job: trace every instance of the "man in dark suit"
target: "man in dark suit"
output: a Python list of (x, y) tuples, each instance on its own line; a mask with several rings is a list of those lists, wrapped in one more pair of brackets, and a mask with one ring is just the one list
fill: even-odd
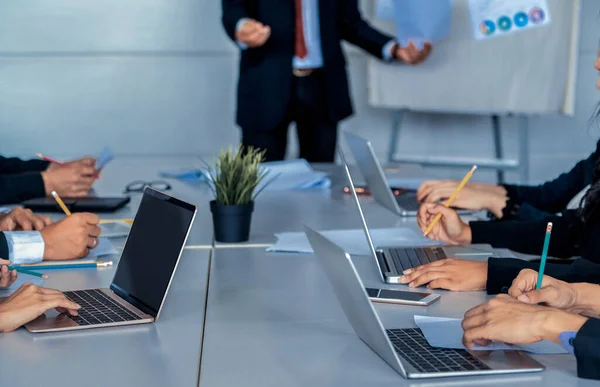
[(40, 160), (29, 160), (25, 161), (17, 158), (8, 158), (0, 156), (0, 204), (8, 204), (19, 203), (29, 199), (48, 195), (53, 191), (64, 197), (82, 197), (87, 196), (95, 180), (98, 172), (95, 167), (96, 160), (92, 158), (85, 158), (69, 162), (61, 165)]
[(392, 38), (377, 31), (361, 18), (357, 0), (222, 0), (223, 11), (222, 22), (228, 35), (242, 49), (238, 90), (237, 122), (242, 130), (242, 143), (246, 146), (253, 146), (267, 150), (266, 158), (270, 161), (283, 159), (286, 151), (288, 126), (293, 120), (296, 124), (300, 149), (300, 157), (312, 162), (333, 162), (337, 139), (337, 123), (353, 114), (345, 60), (341, 45), (342, 40), (352, 43), (378, 58), (390, 60), (399, 60), (409, 64), (420, 64), (430, 53), (432, 46), (427, 42), (421, 51), (412, 43), (406, 47), (400, 47)]

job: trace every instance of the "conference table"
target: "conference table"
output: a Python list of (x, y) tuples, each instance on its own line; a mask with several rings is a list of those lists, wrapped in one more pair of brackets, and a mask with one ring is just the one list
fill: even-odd
[[(187, 183), (160, 177), (159, 171), (176, 168), (197, 167), (201, 163), (194, 157), (116, 158), (106, 169), (96, 187), (98, 195), (120, 194), (128, 183), (134, 180), (167, 180), (172, 186), (171, 194), (198, 206), (198, 214), (160, 318), (156, 323), (138, 326), (58, 333), (32, 334), (23, 329), (0, 335), (0, 386), (60, 385), (74, 383), (86, 386), (261, 386), (506, 386), (510, 385), (547, 386), (597, 386), (600, 382), (577, 379), (575, 358), (569, 355), (533, 356), (547, 367), (542, 373), (501, 376), (418, 380), (404, 380), (355, 335), (338, 302), (316, 256), (312, 254), (267, 253), (265, 247), (275, 242), (274, 233), (302, 231), (304, 224), (319, 230), (358, 229), (362, 225), (352, 198), (341, 191), (345, 181), (340, 169), (332, 166), (318, 166), (332, 173), (332, 189), (283, 192), (265, 191), (257, 200), (249, 242), (236, 245), (214, 243), (209, 203), (213, 195), (205, 183)], [(440, 291), (440, 301), (428, 307), (417, 307), (377, 304), (376, 310), (386, 328), (415, 327), (414, 314), (461, 318), (466, 310), (488, 299), (484, 292), (455, 293)], [(80, 269), (53, 271), (44, 286), (67, 290), (108, 286), (114, 274), (114, 267), (103, 269)], [(403, 227), (418, 231), (414, 219), (404, 219), (384, 209), (367, 196), (360, 199), (369, 223), (373, 228)], [(395, 288), (382, 284), (372, 257), (353, 255), (353, 261), (365, 286)], [(133, 218), (141, 194), (134, 194), (129, 205), (116, 213), (102, 216), (106, 218)], [(124, 237), (113, 242), (120, 247), (125, 243)], [(8, 294), (15, 288), (10, 288), (0, 295)]]

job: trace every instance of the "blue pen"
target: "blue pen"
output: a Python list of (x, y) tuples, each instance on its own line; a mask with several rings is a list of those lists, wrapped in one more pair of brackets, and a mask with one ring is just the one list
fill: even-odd
[(553, 225), (550, 221), (547, 226), (543, 250), (541, 258), (540, 267), (538, 273), (538, 279), (536, 289), (538, 290), (541, 288), (545, 267), (551, 235)]

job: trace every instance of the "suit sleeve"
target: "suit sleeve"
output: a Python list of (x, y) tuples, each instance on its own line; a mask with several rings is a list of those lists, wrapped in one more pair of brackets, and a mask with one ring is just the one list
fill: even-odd
[(577, 371), (580, 378), (600, 380), (600, 320), (598, 319), (590, 318), (582, 327), (577, 334), (575, 338), (574, 345), (575, 354), (577, 362)]
[(0, 232), (0, 259), (10, 260), (9, 254), (9, 252), (7, 240), (3, 232)]
[(45, 161), (41, 160), (31, 160), (25, 161), (18, 158), (8, 158), (0, 156), (0, 174), (17, 174), (27, 172), (40, 172), (46, 170), (48, 167), (49, 163)]
[(25, 173), (4, 175), (0, 175), (0, 204), (15, 204), (32, 198), (43, 197), (45, 196), (45, 189), (43, 179), (40, 172), (27, 172)]
[(357, 46), (368, 52), (372, 55), (381, 59), (384, 46), (394, 38), (389, 36), (378, 31), (371, 26), (361, 16), (358, 6), (358, 0), (347, 0), (340, 3), (340, 10), (341, 38)]
[[(524, 260), (508, 258), (490, 258), (488, 261), (488, 275), (486, 287), (488, 294), (493, 294), (506, 293), (512, 284), (512, 281), (517, 277), (521, 270), (526, 269), (539, 270), (539, 263), (528, 262)], [(565, 264), (547, 264), (545, 270), (545, 274), (559, 280), (571, 283), (579, 283), (583, 282), (596, 284), (600, 285), (600, 264), (595, 263), (584, 259), (578, 259), (569, 265)]]
[(496, 248), (507, 248), (521, 253), (539, 255), (544, 242), (546, 226), (548, 222), (553, 222), (552, 238), (549, 248), (549, 255), (559, 258), (569, 258), (580, 254), (581, 232), (583, 228), (583, 222), (577, 215), (577, 211), (570, 211), (561, 216), (554, 216), (543, 219), (527, 221), (511, 221), (495, 222), (479, 221), (470, 223), (473, 244), (490, 244)]
[[(526, 204), (537, 209), (548, 213), (555, 214), (565, 210), (570, 201), (587, 186), (591, 183), (595, 166), (600, 156), (600, 142), (598, 142), (596, 150), (586, 159), (580, 161), (567, 173), (562, 174), (557, 178), (538, 186), (530, 186), (504, 185), (509, 199), (506, 208), (518, 218), (524, 219), (519, 216), (520, 209), (510, 210)], [(510, 217), (510, 213), (506, 214)]]
[(249, 16), (247, 12), (246, 7), (247, 0), (222, 0), (222, 23), (225, 30), (227, 34), (233, 42), (236, 42), (235, 34), (238, 21), (244, 18), (248, 18)]

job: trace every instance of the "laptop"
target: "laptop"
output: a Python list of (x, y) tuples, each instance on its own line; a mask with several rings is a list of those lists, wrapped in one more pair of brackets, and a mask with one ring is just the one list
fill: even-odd
[(418, 212), (419, 206), (417, 199), (416, 192), (412, 191), (405, 192), (398, 196), (394, 196), (387, 179), (371, 144), (368, 140), (345, 131), (344, 137), (347, 144), (356, 161), (357, 166), (364, 178), (373, 198), (380, 204), (389, 210), (404, 217), (416, 216)]
[(68, 291), (64, 293), (68, 298), (82, 306), (77, 317), (49, 312), (24, 326), (31, 332), (52, 332), (151, 323), (158, 320), (196, 214), (195, 206), (150, 188), (146, 188), (127, 240), (112, 282), (109, 288)]
[(490, 257), (495, 256), (494, 251), (491, 245), (483, 244), (448, 246), (427, 246), (375, 247), (371, 235), (360, 201), (356, 192), (355, 186), (349, 168), (342, 151), (340, 151), (340, 156), (344, 164), (344, 168), (348, 179), (351, 192), (359, 212), (364, 231), (373, 257), (374, 257), (384, 282), (394, 284), (400, 283), (400, 278), (405, 270), (450, 257), (455, 257), (467, 259), (485, 261)]
[[(72, 198), (66, 197), (62, 198), (64, 203), (71, 212), (86, 212), (99, 213), (114, 212), (128, 204), (130, 201), (130, 197), (126, 196), (112, 197), (103, 197), (87, 196), (89, 197), (77, 198)], [(30, 209), (35, 212), (63, 212), (61, 208), (53, 197), (42, 197), (28, 200), (20, 203), (25, 207)]]
[(418, 328), (385, 329), (368, 297), (363, 284), (349, 255), (332, 242), (317, 232), (305, 226), (305, 231), (309, 241), (328, 277), (344, 312), (358, 337), (398, 373), (405, 378), (411, 379), (504, 374), (538, 372), (544, 370), (543, 366), (525, 354), (519, 351), (473, 351), (435, 348), (430, 346)]

